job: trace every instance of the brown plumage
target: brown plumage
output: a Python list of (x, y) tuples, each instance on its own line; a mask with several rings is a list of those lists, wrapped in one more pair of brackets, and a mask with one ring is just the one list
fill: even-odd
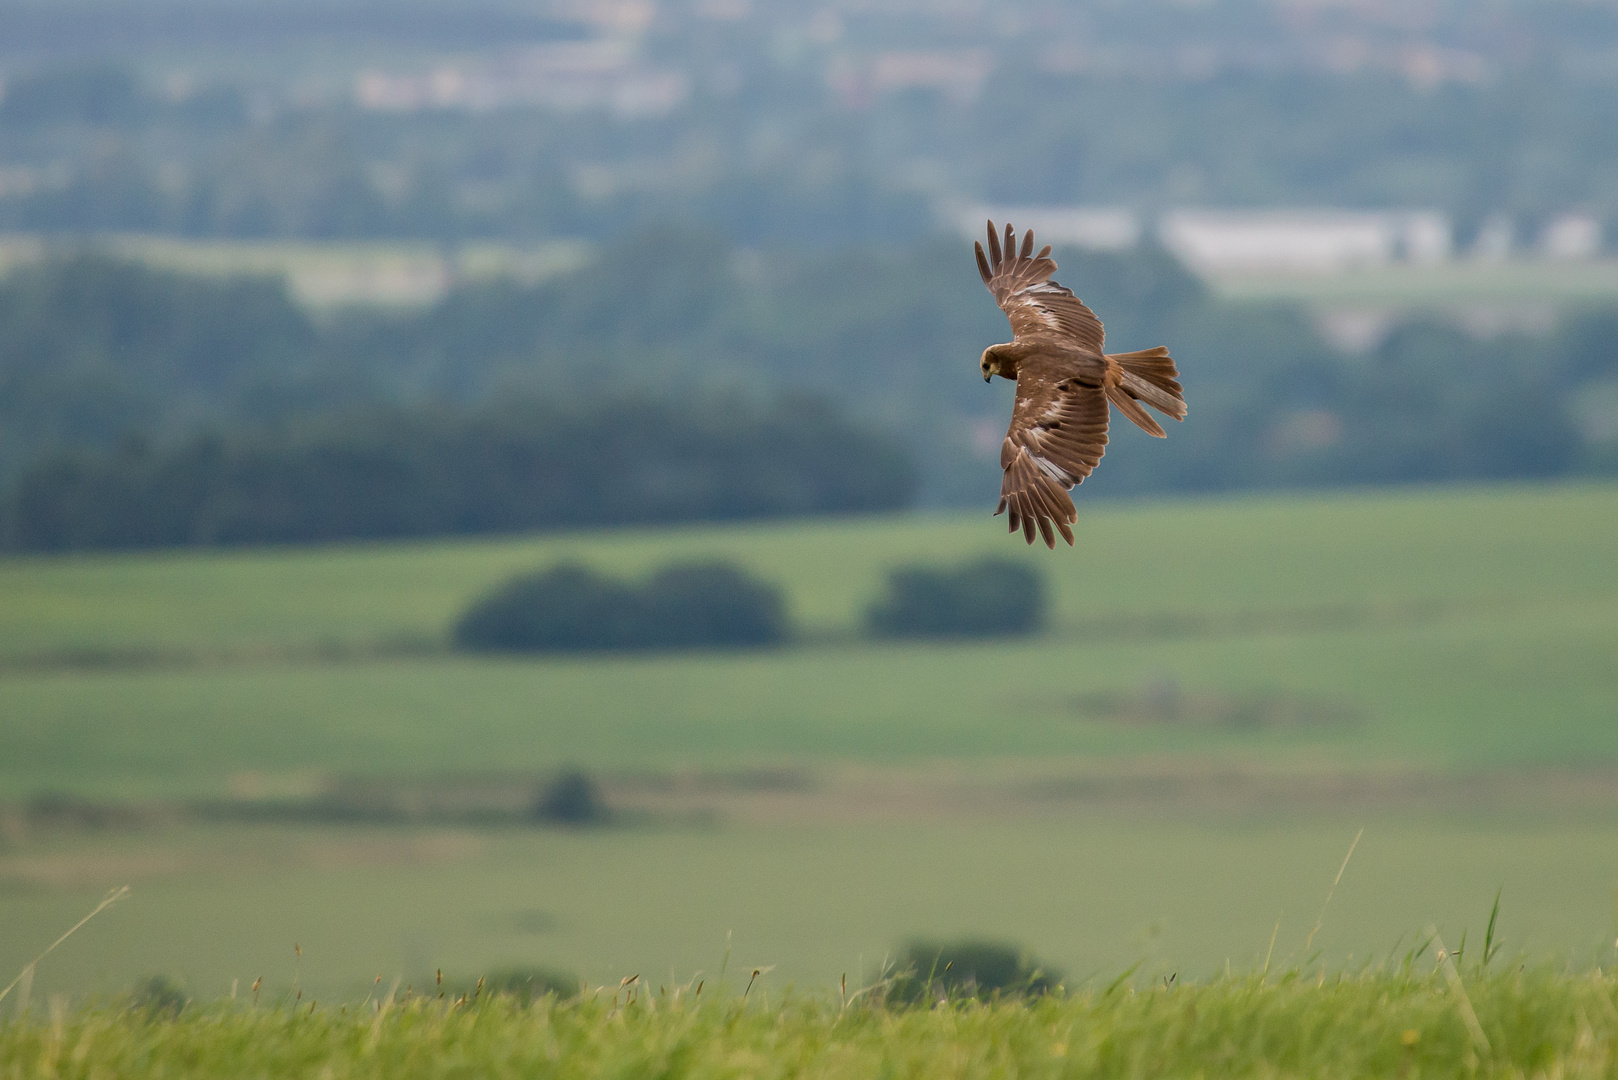
[(1050, 279), (1057, 268), (1048, 245), (1033, 255), (1033, 232), (1027, 231), (1018, 252), (1015, 230), (1006, 224), (1003, 249), (993, 221), (988, 222), (988, 255), (980, 243), (974, 244), (981, 277), (1010, 321), (1015, 340), (986, 348), (980, 365), (986, 382), (997, 374), (1018, 384), (1011, 423), (1001, 451), (1002, 491), (996, 514), (1007, 512), (1011, 532), (1021, 528), (1029, 545), (1037, 533), (1054, 549), (1056, 531), (1072, 546), (1076, 511), (1068, 492), (1092, 472), (1105, 452), (1111, 404), (1149, 434), (1164, 438), (1165, 431), (1142, 406), (1142, 402), (1180, 421), (1187, 414), (1177, 370), (1166, 348), (1111, 355), (1103, 354), (1103, 323), (1071, 291)]

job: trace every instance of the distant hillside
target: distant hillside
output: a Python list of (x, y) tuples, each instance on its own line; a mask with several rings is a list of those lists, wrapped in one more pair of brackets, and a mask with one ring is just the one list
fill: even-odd
[[(317, 320), (291, 300), (279, 279), (182, 275), (85, 253), (20, 267), (0, 281), (0, 492), (15, 543), (61, 545), (222, 539), (230, 532), (196, 491), (247, 491), (217, 470), (246, 469), (260, 486), (328, 484), (325, 495), (300, 494), (304, 525), (252, 527), (238, 539), (371, 535), (655, 519), (616, 511), (534, 507), (540, 485), (509, 483), (509, 508), (388, 510), (394, 525), (336, 526), (306, 516), (343, 485), (319, 455), (354, 461), (383, 445), (399, 501), (414, 489), (430, 502), (431, 476), (512, 440), (564, 471), (626, 434), (614, 411), (623, 400), (667, 402), (644, 435), (665, 448), (689, 415), (693, 434), (740, 401), (743, 415), (764, 416), (758, 404), (805, 392), (820, 402), (785, 444), (762, 426), (730, 447), (690, 452), (735, 461), (745, 474), (720, 472), (696, 485), (729, 493), (698, 497), (674, 518), (893, 507), (917, 495), (927, 505), (991, 505), (998, 486), (998, 446), (1010, 413), (1009, 385), (984, 386), (975, 369), (979, 349), (1009, 334), (960, 242), (793, 253), (742, 249), (709, 232), (663, 228), (605, 244), (578, 269), (526, 285), (505, 277), (468, 281), (421, 309), (343, 309)], [(1169, 344), (1182, 370), (1191, 415), (1160, 441), (1120, 428), (1084, 494), (1377, 484), (1603, 473), (1618, 469), (1618, 314), (1570, 315), (1555, 332), (1479, 339), (1441, 323), (1407, 322), (1365, 353), (1338, 353), (1298, 306), (1217, 300), (1159, 249), (1124, 254), (1060, 253), (1060, 273), (1104, 318), (1113, 349)], [(108, 483), (142, 506), (194, 506), (164, 526), (29, 525)], [(585, 486), (600, 508), (651, 481), (637, 475), (629, 485)], [(871, 492), (857, 496), (858, 446), (873, 446)], [(800, 480), (835, 459), (837, 497)], [(494, 404), (532, 401), (530, 419)], [(549, 440), (545, 427), (576, 432), (573, 440)], [(471, 493), (492, 473), (454, 485)], [(767, 493), (773, 461), (783, 488)], [(83, 514), (107, 510), (105, 499), (84, 504)], [(655, 452), (665, 466), (684, 452)]]

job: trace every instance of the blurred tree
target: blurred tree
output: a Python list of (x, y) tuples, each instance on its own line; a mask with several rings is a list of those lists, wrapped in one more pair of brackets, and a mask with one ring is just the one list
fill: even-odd
[(0, 102), (0, 127), (36, 128), (54, 124), (80, 124), (99, 127), (129, 126), (145, 116), (147, 103), (132, 71), (123, 65), (110, 63), (76, 63), (40, 70), (8, 82)]
[(1043, 582), (1038, 572), (1021, 562), (988, 557), (951, 571), (913, 565), (890, 570), (886, 595), (866, 611), (866, 625), (872, 635), (884, 637), (989, 637), (1033, 634), (1043, 627), (1048, 605)]
[(1005, 943), (965, 938), (955, 942), (915, 941), (906, 946), (895, 968), (899, 973), (888, 987), (887, 1000), (911, 1004), (929, 1004), (938, 1000), (980, 999), (1040, 995), (1056, 990), (1062, 976), (1060, 971), (1040, 963), (1021, 950)]
[(787, 637), (788, 625), (784, 599), (780, 589), (754, 578), (728, 563), (713, 561), (676, 564), (658, 570), (647, 584), (643, 594), (651, 637), (682, 646), (759, 646), (779, 643)]
[(643, 588), (633, 588), (578, 565), (564, 564), (544, 572), (515, 578), (474, 602), (455, 624), (452, 636), (458, 646), (474, 651), (524, 652), (767, 646), (780, 642), (787, 634), (784, 600), (779, 589), (727, 564), (709, 562), (672, 565), (659, 570)]
[(474, 603), (458, 620), (452, 634), (457, 645), (468, 650), (512, 652), (581, 651), (628, 648), (642, 644), (646, 638), (644, 602), (634, 589), (579, 565), (564, 564), (541, 573), (515, 578)]
[(564, 771), (547, 783), (539, 792), (532, 810), (532, 818), (542, 822), (575, 826), (601, 823), (609, 818), (609, 813), (596, 782), (582, 770), (570, 769)]
[(135, 1008), (143, 1011), (153, 1018), (177, 1019), (190, 1001), (181, 983), (166, 975), (158, 974), (139, 980), (130, 993), (130, 1002)]
[[(86, 524), (93, 504), (166, 506), (167, 523), (123, 531), (163, 543), (397, 535), (888, 509), (913, 500), (982, 506), (999, 484), (994, 455), (1009, 407), (1007, 386), (985, 387), (975, 376), (975, 352), (1009, 332), (957, 242), (875, 249), (739, 250), (711, 231), (665, 228), (620, 238), (581, 271), (530, 287), (507, 281), (465, 284), (420, 311), (348, 311), (314, 324), (273, 280), (192, 278), (80, 254), (0, 278), (0, 505), (23, 506), (14, 479), (30, 463), (28, 529), (50, 516), (108, 544), (119, 530)], [(1301, 308), (1218, 302), (1160, 250), (1123, 254), (1064, 252), (1060, 279), (1105, 312), (1114, 348), (1170, 344), (1182, 369), (1192, 414), (1162, 441), (1116, 426), (1106, 463), (1081, 495), (1541, 476), (1608, 467), (1570, 414), (1571, 402), (1618, 373), (1609, 311), (1572, 314), (1551, 335), (1478, 338), (1437, 322), (1406, 325), (1364, 356), (1344, 356), (1325, 343)], [(145, 457), (112, 451), (131, 430), (147, 438)], [(745, 404), (743, 393), (774, 400), (767, 409)]]
[(914, 467), (895, 439), (853, 425), (825, 406), (784, 403), (765, 413), (738, 402), (728, 407), (629, 398), (573, 405), (511, 400), (491, 408), (379, 409), (233, 435), (203, 434), (161, 451), (135, 440), (114, 451), (72, 450), (44, 457), (24, 472), (6, 500), (6, 544), (29, 550), (311, 541), (343, 538), (464, 534), (597, 524), (727, 519), (890, 510), (907, 505), (914, 487)]
[(444, 979), (443, 987), (446, 996), (454, 998), (464, 995), (469, 1000), (478, 995), (509, 997), (522, 1004), (526, 1005), (550, 995), (563, 999), (573, 998), (579, 994), (584, 983), (576, 974), (558, 968), (535, 966), (497, 968), (480, 979)]

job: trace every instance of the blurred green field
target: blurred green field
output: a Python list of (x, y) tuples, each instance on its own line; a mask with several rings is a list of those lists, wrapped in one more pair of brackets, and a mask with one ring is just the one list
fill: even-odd
[[(293, 550), (6, 559), (0, 563), (0, 740), (0, 798), (53, 788), (129, 795), (218, 793), (237, 772), (405, 773), (548, 768), (567, 762), (605, 771), (805, 759), (881, 761), (1209, 752), (1364, 763), (1401, 762), (1436, 769), (1618, 761), (1618, 490), (1607, 486), (1436, 491), (1086, 507), (1077, 551), (1027, 551), (984, 517), (880, 519)], [(729, 555), (783, 584), (810, 639), (800, 647), (765, 653), (538, 659), (467, 659), (442, 650), (446, 628), (465, 601), (512, 572), (568, 557), (635, 574), (670, 558)], [(1027, 643), (869, 644), (854, 638), (859, 611), (897, 561), (964, 559), (987, 551), (1033, 561), (1047, 570), (1056, 594), (1056, 628)], [(1074, 698), (1104, 692), (1127, 695), (1167, 680), (1192, 695), (1284, 694), (1344, 710), (1358, 722), (1264, 726), (1095, 723), (1074, 711)]]
[[(235, 773), (323, 771), (366, 775), (547, 768), (567, 763), (605, 771), (777, 762), (783, 759), (901, 763), (946, 758), (1042, 758), (1090, 754), (1234, 752), (1270, 758), (1330, 758), (1341, 763), (1407, 762), (1439, 769), (1526, 764), (1587, 764), (1618, 759), (1618, 608), (1607, 599), (1573, 600), (1386, 628), (1196, 635), (1113, 641), (1058, 636), (1028, 644), (825, 646), (757, 655), (528, 661), (439, 658), (139, 671), (13, 673), (0, 680), (0, 793), (14, 797), (55, 789), (133, 796), (220, 794)], [(1167, 678), (1198, 694), (1289, 693), (1364, 710), (1358, 723), (1247, 728), (1225, 725), (1126, 725), (1087, 720), (1070, 706), (1075, 695), (1109, 691), (1129, 694)]]
[[(1618, 822), (1307, 815), (1178, 821), (1095, 814), (1075, 818), (738, 825), (715, 829), (471, 833), (237, 828), (90, 840), (48, 851), (0, 855), (1, 972), (8, 978), (96, 902), (107, 885), (132, 883), (134, 890), (39, 965), (34, 994), (122, 989), (152, 972), (180, 977), (199, 998), (219, 997), (260, 977), (277, 993), (298, 982), (308, 998), (357, 1000), (377, 974), (422, 984), (438, 967), (453, 978), (526, 963), (561, 967), (606, 986), (636, 972), (657, 983), (718, 976), (728, 946), (730, 974), (775, 964), (766, 985), (832, 988), (843, 974), (861, 986), (912, 937), (982, 936), (1019, 943), (1078, 982), (1111, 979), (1139, 960), (1145, 980), (1179, 970), (1186, 979), (1261, 967), (1273, 935), (1276, 968), (1303, 963), (1316, 952), (1333, 967), (1382, 958), (1434, 922), (1454, 947), (1481, 934), (1497, 890), (1502, 892), (1499, 928), (1507, 953), (1611, 963), (1618, 860)], [(1312, 943), (1308, 938), (1351, 840), (1366, 829)]]
[[(320, 776), (418, 777), (540, 773), (571, 763), (610, 777), (775, 765), (804, 769), (809, 787), (765, 812), (583, 832), (172, 824), (117, 831), (0, 831), (0, 975), (17, 968), (112, 885), (136, 889), (39, 968), (39, 992), (119, 988), (153, 971), (180, 975), (205, 996), (255, 978), (290, 985), (293, 941), (305, 948), (299, 979), (319, 996), (357, 993), (373, 976), (547, 962), (607, 983), (634, 972), (715, 970), (731, 933), (734, 965), (778, 964), (776, 979), (820, 986), (868, 970), (911, 935), (980, 934), (1018, 942), (1074, 973), (1117, 972), (1136, 960), (1196, 974), (1258, 962), (1279, 919), (1277, 956), (1296, 960), (1351, 836), (1367, 830), (1315, 944), (1334, 963), (1385, 951), (1432, 920), (1448, 933), (1480, 929), (1501, 886), (1510, 947), (1599, 961), (1613, 938), (1618, 862), (1618, 644), (1618, 489), (1609, 485), (1424, 490), (1083, 506), (1078, 550), (1028, 551), (985, 515), (810, 522), (277, 550), (0, 559), (0, 804), (54, 791), (131, 800), (297, 790)], [(513, 572), (572, 557), (630, 575), (673, 558), (729, 555), (785, 586), (806, 640), (776, 652), (532, 659), (459, 657), (445, 646), (447, 625), (468, 599)], [(879, 644), (857, 638), (858, 615), (890, 566), (906, 560), (954, 561), (992, 551), (1046, 568), (1058, 616), (1050, 633), (1021, 643)], [(1145, 764), (1181, 770), (1260, 769), (1297, 778), (1357, 774), (1456, 784), (1427, 798), (1267, 799), (1224, 805), (1146, 784), (1126, 803), (1063, 797), (993, 801), (1031, 779), (1124, 774)], [(1106, 721), (1078, 708), (1083, 698), (1137, 695), (1166, 684), (1197, 702), (1269, 696), (1320, 707), (1283, 723)], [(960, 806), (927, 788), (929, 773), (1005, 780)], [(1558, 797), (1559, 776), (1584, 776), (1586, 802)], [(1547, 777), (1503, 795), (1495, 787), (1535, 766)], [(866, 786), (836, 786), (853, 769)]]
[(363, 649), (400, 641), (443, 641), (450, 622), (471, 597), (515, 572), (562, 559), (584, 560), (613, 572), (635, 575), (672, 558), (731, 557), (787, 587), (794, 614), (812, 633), (848, 632), (890, 566), (905, 561), (949, 562), (989, 554), (1026, 559), (1050, 575), (1059, 623), (1087, 628), (1099, 623), (1197, 628), (1210, 620), (1297, 616), (1345, 620), (1497, 609), (1514, 605), (1618, 597), (1618, 487), (1496, 487), (1083, 505), (1076, 551), (1027, 550), (986, 513), (630, 530), (529, 537), (271, 549), (0, 558), (0, 660), (129, 653)]

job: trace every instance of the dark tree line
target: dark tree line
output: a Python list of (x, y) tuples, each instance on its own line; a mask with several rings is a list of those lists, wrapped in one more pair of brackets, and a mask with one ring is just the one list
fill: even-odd
[(901, 566), (889, 571), (886, 594), (867, 608), (865, 620), (867, 631), (874, 636), (902, 638), (985, 637), (1028, 635), (1043, 629), (1050, 601), (1042, 578), (1034, 568), (1022, 563), (991, 557), (953, 568), (922, 565)]
[(5, 507), (5, 539), (10, 548), (43, 551), (197, 544), (231, 544), (480, 533), (602, 525), (893, 510), (907, 505), (915, 489), (915, 470), (904, 447), (890, 437), (850, 423), (823, 401), (788, 397), (766, 411), (737, 402), (686, 403), (624, 397), (569, 407), (537, 401), (467, 409), (371, 410), (297, 428), (231, 435), (205, 434), (159, 451), (133, 440), (111, 451), (75, 450), (49, 456), (23, 473)]
[(131, 430), (162, 436), (189, 422), (272, 411), (290, 393), (307, 402), (330, 366), (318, 364), (319, 333), (275, 278), (214, 279), (173, 274), (81, 252), (37, 266), (17, 269), (0, 281), (0, 483), (49, 447), (108, 445)]

